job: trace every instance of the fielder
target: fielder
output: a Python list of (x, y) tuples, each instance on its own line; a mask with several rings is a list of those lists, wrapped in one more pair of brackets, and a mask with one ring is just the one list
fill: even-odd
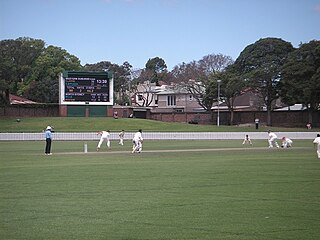
[(119, 145), (123, 145), (121, 146), (125, 145), (123, 144), (124, 136), (124, 130), (120, 130), (122, 131), (118, 134), (119, 136)]
[(250, 144), (252, 147), (252, 143), (250, 138), (249, 135), (246, 135), (242, 144), (244, 145), (245, 144)]
[(139, 128), (138, 132), (135, 133), (133, 139), (133, 148), (132, 153), (139, 152), (137, 153), (141, 153), (142, 149), (142, 141), (143, 143), (142, 130), (140, 129)]
[(277, 136), (277, 135), (269, 130), (268, 132), (269, 140), (268, 138), (269, 148), (273, 148), (273, 144), (274, 145), (278, 148), (279, 148), (279, 146), (277, 142), (278, 137)]
[(101, 131), (97, 133), (97, 135), (101, 135), (100, 140), (97, 147), (97, 151), (99, 151), (101, 146), (104, 141), (106, 141), (107, 147), (110, 148), (110, 130), (106, 131)]
[(313, 144), (314, 142), (314, 146), (315, 148), (317, 144), (317, 155), (320, 160), (320, 134), (317, 134), (317, 137), (314, 139)]
[(292, 147), (292, 145), (293, 141), (290, 139), (286, 137), (283, 137), (282, 139), (282, 143), (281, 147), (284, 148), (288, 148)]

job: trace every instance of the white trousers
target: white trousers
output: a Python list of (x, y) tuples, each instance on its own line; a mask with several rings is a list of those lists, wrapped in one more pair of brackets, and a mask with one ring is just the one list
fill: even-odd
[(142, 150), (142, 145), (141, 141), (137, 140), (133, 140), (133, 149), (132, 153), (137, 152), (141, 152)]
[(276, 140), (278, 139), (276, 138), (272, 138), (268, 140), (269, 144), (269, 147), (272, 148), (274, 144), (278, 149), (279, 147), (279, 146)]
[(103, 142), (106, 141), (107, 143), (107, 147), (110, 148), (110, 142), (109, 138), (103, 138), (101, 137), (99, 142), (97, 148), (100, 148)]

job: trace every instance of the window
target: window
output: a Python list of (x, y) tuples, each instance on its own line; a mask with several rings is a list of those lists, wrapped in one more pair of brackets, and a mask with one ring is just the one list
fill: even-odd
[(170, 106), (175, 106), (176, 104), (176, 96), (174, 95), (171, 95), (167, 96), (167, 105)]
[(193, 95), (190, 94), (189, 97), (189, 101), (193, 101)]
[(138, 101), (142, 101), (143, 100), (143, 96), (142, 95), (138, 95)]
[(185, 112), (184, 111), (184, 109), (182, 108), (176, 108), (175, 107), (174, 112), (181, 113)]

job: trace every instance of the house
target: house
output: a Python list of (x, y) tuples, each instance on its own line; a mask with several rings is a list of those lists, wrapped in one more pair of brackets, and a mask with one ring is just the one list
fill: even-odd
[[(136, 93), (132, 98), (132, 107), (148, 107), (153, 113), (167, 113), (200, 112), (204, 112), (205, 110), (199, 103), (192, 93), (188, 92), (188, 86), (176, 84), (157, 86), (153, 83), (148, 82), (138, 85)], [(234, 111), (265, 111), (265, 105), (259, 93), (251, 89), (246, 89), (240, 94), (242, 95), (236, 97), (234, 103)], [(226, 101), (222, 99), (219, 103), (214, 103), (211, 109), (213, 111), (229, 111)], [(283, 106), (280, 100), (276, 100), (274, 107), (278, 108)], [(194, 83), (195, 85), (201, 87), (198, 83)]]
[[(234, 103), (234, 111), (259, 111), (263, 109), (264, 104), (260, 96), (257, 92), (250, 90), (252, 89), (247, 89), (243, 91), (242, 91), (241, 95), (236, 97)], [(228, 111), (228, 109), (227, 104), (223, 100), (219, 105), (219, 109), (222, 111)], [(212, 110), (216, 111), (218, 107), (217, 103), (213, 105)]]
[(185, 87), (177, 85), (168, 85), (156, 86), (155, 83), (151, 83), (147, 81), (142, 84), (138, 85), (137, 90), (132, 97), (132, 105), (135, 107), (146, 107), (151, 108), (151, 112), (182, 112), (199, 111), (203, 111), (203, 109), (198, 103), (196, 99), (189, 93)]
[(155, 83), (151, 83), (150, 81), (146, 81), (142, 84), (139, 84), (134, 94), (131, 98), (132, 106), (139, 107), (149, 107), (154, 108), (152, 107), (157, 107), (158, 105), (157, 93), (163, 91), (166, 87), (166, 85), (158, 86), (157, 87)]
[(10, 94), (9, 95), (9, 100), (11, 105), (26, 104), (36, 104), (36, 102), (32, 101), (22, 97)]
[(156, 109), (153, 109), (153, 112), (196, 112), (205, 110), (203, 108), (194, 97), (191, 93), (189, 93), (185, 87), (175, 86), (170, 86), (165, 90), (157, 93), (158, 105)]
[(305, 105), (301, 104), (295, 104), (291, 106), (288, 106), (280, 108), (275, 109), (274, 111), (298, 111), (305, 110), (307, 109)]

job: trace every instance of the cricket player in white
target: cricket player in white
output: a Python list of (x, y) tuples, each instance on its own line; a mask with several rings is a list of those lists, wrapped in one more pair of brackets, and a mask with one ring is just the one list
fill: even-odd
[(119, 145), (125, 145), (123, 144), (124, 136), (124, 130), (120, 130), (122, 131), (119, 133)]
[(314, 144), (314, 148), (317, 144), (317, 153), (319, 160), (320, 158), (320, 134), (317, 134), (317, 136), (314, 140), (313, 142)]
[(246, 143), (251, 145), (252, 147), (252, 143), (250, 138), (249, 135), (245, 135), (245, 137), (242, 144), (245, 145), (243, 144), (247, 144)]
[(282, 148), (288, 148), (292, 147), (292, 145), (293, 141), (290, 139), (286, 137), (283, 137), (282, 140)]
[(140, 128), (139, 131), (134, 134), (133, 141), (133, 148), (132, 153), (139, 152), (137, 153), (141, 153), (142, 149), (142, 141), (143, 143), (142, 131)]
[(279, 148), (279, 146), (277, 142), (278, 137), (277, 136), (277, 135), (269, 130), (268, 133), (269, 138), (268, 140), (269, 144), (269, 148), (273, 148), (273, 144), (274, 145), (278, 148)]
[(109, 130), (107, 131), (101, 131), (97, 133), (97, 135), (101, 135), (100, 140), (97, 147), (97, 151), (99, 151), (101, 146), (104, 141), (106, 141), (107, 147), (110, 148), (110, 132)]

